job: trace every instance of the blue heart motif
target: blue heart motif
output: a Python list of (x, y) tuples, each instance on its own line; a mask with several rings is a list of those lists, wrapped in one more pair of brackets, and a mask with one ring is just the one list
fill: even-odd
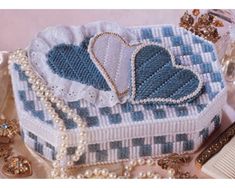
[(191, 100), (198, 95), (202, 87), (202, 81), (198, 73), (184, 66), (178, 65), (175, 64), (174, 57), (169, 50), (159, 45), (155, 44), (144, 44), (139, 47), (132, 55), (131, 68), (131, 99), (133, 103), (158, 102), (162, 104), (179, 104)]
[(71, 44), (61, 44), (56, 46), (49, 51), (47, 55), (47, 62), (49, 66), (53, 72), (61, 77), (71, 80), (80, 82), (80, 83), (88, 85), (100, 90), (110, 91), (111, 90), (106, 81), (90, 58), (89, 54), (87, 51), (87, 49), (89, 41), (90, 40), (86, 39), (78, 46)]

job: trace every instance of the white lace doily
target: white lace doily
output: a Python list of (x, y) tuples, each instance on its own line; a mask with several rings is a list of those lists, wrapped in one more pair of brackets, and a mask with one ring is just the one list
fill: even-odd
[(128, 97), (127, 95), (120, 97), (113, 91), (107, 91), (99, 90), (91, 86), (86, 85), (81, 83), (63, 78), (56, 74), (52, 71), (47, 63), (47, 59), (46, 55), (52, 48), (60, 44), (68, 44), (79, 45), (83, 42), (85, 38), (91, 37), (99, 33), (106, 32), (114, 32), (118, 34), (124, 38), (128, 42), (132, 41), (136, 41), (136, 37), (125, 29), (121, 27), (117, 24), (106, 22), (97, 22), (89, 24), (82, 26), (62, 26), (50, 27), (39, 33), (35, 39), (31, 43), (28, 48), (29, 59), (32, 65), (35, 70), (45, 81), (54, 93), (57, 96), (67, 101), (75, 101), (80, 99), (84, 99), (98, 106), (99, 107), (103, 107), (107, 106), (111, 107), (118, 103), (125, 103)]

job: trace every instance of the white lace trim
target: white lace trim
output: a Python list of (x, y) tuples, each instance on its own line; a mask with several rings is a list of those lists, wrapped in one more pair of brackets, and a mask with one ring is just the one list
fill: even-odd
[(55, 46), (62, 43), (66, 44), (70, 44), (79, 45), (85, 38), (94, 36), (98, 33), (107, 32), (114, 32), (118, 34), (128, 41), (136, 41), (136, 36), (132, 34), (125, 29), (116, 24), (107, 22), (97, 22), (89, 24), (82, 26), (63, 26), (49, 27), (43, 31), (39, 33), (35, 39), (31, 43), (28, 49), (29, 59), (36, 72), (44, 79), (50, 88), (54, 91), (54, 95), (58, 97), (62, 98), (67, 101), (75, 101), (80, 99), (84, 99), (91, 103), (96, 105), (99, 107), (104, 107), (106, 106), (111, 107), (119, 103), (123, 103), (127, 101), (128, 95), (120, 97), (113, 91), (105, 91), (99, 90), (93, 87), (63, 78), (56, 74), (52, 72), (47, 62), (46, 54)]

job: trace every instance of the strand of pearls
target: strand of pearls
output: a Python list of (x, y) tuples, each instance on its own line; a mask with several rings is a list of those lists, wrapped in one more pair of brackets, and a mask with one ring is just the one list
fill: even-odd
[[(136, 167), (146, 165), (150, 166), (154, 166), (155, 165), (155, 161), (151, 158), (147, 158), (149, 159), (136, 159), (132, 160), (127, 164), (123, 167), (125, 168), (124, 175), (125, 178), (131, 178), (131, 173)], [(133, 178), (141, 179), (144, 178), (149, 179), (147, 178), (160, 179), (163, 178), (158, 173), (150, 171), (144, 172), (140, 171), (142, 172), (139, 172), (137, 176)]]
[[(54, 178), (67, 178), (67, 168), (71, 167), (74, 162), (78, 161), (85, 150), (86, 142), (86, 124), (76, 112), (68, 107), (64, 102), (64, 101), (54, 96), (50, 90), (47, 87), (43, 81), (33, 70), (29, 62), (25, 52), (22, 50), (18, 50), (12, 53), (9, 58), (9, 61), (19, 64), (27, 77), (28, 77), (28, 83), (32, 84), (32, 88), (40, 99), (53, 120), (54, 124), (58, 126), (60, 137), (60, 143), (58, 151), (56, 156), (56, 160), (53, 163), (53, 169), (50, 175)], [(69, 142), (68, 133), (67, 135), (66, 128), (64, 122), (55, 111), (56, 110), (52, 107), (52, 103), (56, 104), (56, 107), (63, 112), (66, 113), (68, 118), (73, 120), (76, 123), (80, 130), (80, 139), (79, 144), (75, 153), (71, 158), (72, 160), (68, 161), (65, 165), (63, 162), (63, 158), (65, 162), (65, 160), (67, 149)]]
[(78, 174), (77, 177), (78, 179), (87, 178), (91, 178), (93, 177), (98, 178), (96, 177), (106, 178), (115, 179), (119, 177), (115, 172), (111, 172), (107, 169), (103, 168), (105, 169), (96, 168), (93, 170), (86, 170), (84, 174)]
[[(140, 172), (139, 171), (138, 175), (133, 177), (132, 172), (139, 166), (148, 165), (149, 167), (154, 166), (158, 162), (151, 158), (145, 159), (136, 159), (129, 161), (129, 163), (124, 166), (124, 171), (123, 175), (119, 176), (114, 172), (111, 172), (107, 169), (102, 169), (96, 168), (93, 170), (87, 170), (82, 175), (81, 173), (76, 176), (68, 176), (68, 169), (73, 166), (74, 162), (78, 161), (85, 150), (87, 139), (86, 124), (77, 113), (64, 103), (64, 101), (54, 96), (43, 81), (33, 70), (27, 58), (26, 53), (22, 50), (18, 50), (11, 54), (8, 61), (19, 64), (27, 77), (28, 77), (28, 83), (32, 84), (32, 88), (40, 99), (53, 120), (54, 124), (58, 126), (60, 137), (60, 143), (58, 151), (56, 157), (56, 159), (53, 163), (53, 169), (51, 173), (51, 178), (78, 178), (76, 179), (85, 178), (99, 177), (106, 178), (113, 178), (111, 179), (120, 178), (150, 178), (159, 179), (164, 178), (154, 171)], [(79, 144), (75, 153), (68, 162), (64, 164), (65, 159), (68, 145), (69, 145), (69, 140), (64, 121), (60, 118), (58, 114), (52, 106), (54, 103), (58, 109), (67, 114), (67, 117), (72, 120), (76, 123), (80, 130), (80, 139)], [(167, 178), (177, 178), (177, 171), (173, 168), (168, 168), (167, 171)], [(190, 177), (188, 172), (181, 175), (189, 178)]]

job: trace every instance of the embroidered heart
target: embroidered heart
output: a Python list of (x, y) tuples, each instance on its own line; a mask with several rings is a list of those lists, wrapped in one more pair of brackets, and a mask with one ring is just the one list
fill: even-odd
[(93, 61), (96, 65), (112, 90), (120, 97), (128, 91), (129, 81), (130, 59), (132, 54), (138, 44), (131, 45), (119, 35), (115, 33), (105, 32), (95, 36), (90, 42), (88, 50)]
[(131, 82), (132, 87), (131, 94), (131, 99), (133, 103), (158, 102), (165, 104), (177, 104), (191, 100), (198, 95), (202, 87), (202, 81), (198, 73), (191, 69), (180, 65), (176, 65), (173, 54), (168, 50), (160, 45), (154, 44), (145, 44), (138, 47), (132, 55), (131, 66), (132, 75)]
[(61, 44), (56, 46), (48, 52), (47, 57), (47, 62), (49, 66), (53, 72), (61, 77), (71, 80), (80, 82), (80, 83), (88, 85), (100, 90), (104, 90), (106, 91), (110, 90), (110, 89), (107, 83), (103, 77), (90, 58), (88, 51), (87, 53), (87, 48), (89, 41), (90, 40), (86, 39), (78, 46), (71, 44)]

